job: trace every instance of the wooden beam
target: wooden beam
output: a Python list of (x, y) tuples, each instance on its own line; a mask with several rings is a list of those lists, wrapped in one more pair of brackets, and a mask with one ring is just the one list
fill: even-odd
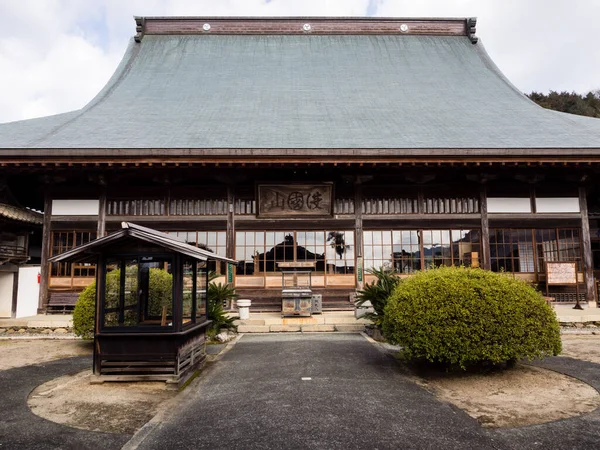
[[(362, 289), (364, 286), (364, 269), (363, 246), (363, 229), (362, 206), (362, 189), (361, 178), (357, 177), (354, 184), (354, 203), (355, 225), (355, 253), (357, 268), (356, 266), (357, 277), (359, 272), (363, 274), (363, 281), (356, 280), (356, 285), (358, 289)], [(362, 265), (362, 267), (358, 267), (358, 263)]]
[(587, 198), (587, 191), (585, 186), (579, 186), (579, 200), (581, 215), (583, 263), (584, 267), (585, 295), (587, 301), (590, 307), (597, 307), (596, 293), (593, 266), (593, 257), (591, 245), (591, 240), (588, 213)]
[(102, 238), (105, 234), (106, 212), (106, 204), (107, 200), (106, 195), (106, 188), (104, 185), (100, 194), (99, 199), (98, 224), (97, 222), (97, 238)]
[(48, 290), (50, 270), (50, 265), (47, 260), (50, 256), (51, 234), (52, 198), (51, 193), (47, 191), (45, 195), (44, 206), (43, 230), (42, 239), (41, 260), (40, 271), (40, 280), (38, 304), (38, 314), (45, 313), (48, 302)]
[(480, 191), (480, 203), (481, 225), (481, 267), (487, 270), (491, 270), (490, 249), (489, 222), (488, 218), (487, 201), (487, 190), (484, 184), (482, 185)]

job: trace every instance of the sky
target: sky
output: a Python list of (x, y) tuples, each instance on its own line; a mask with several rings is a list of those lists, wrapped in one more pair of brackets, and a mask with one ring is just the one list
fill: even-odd
[(81, 108), (94, 97), (111, 76), (123, 55), (129, 40), (135, 33), (134, 16), (366, 16), (392, 17), (477, 17), (477, 35), (494, 61), (509, 79), (523, 92), (573, 91), (583, 93), (600, 89), (600, 0), (261, 0), (0, 0), (0, 123), (55, 114)]

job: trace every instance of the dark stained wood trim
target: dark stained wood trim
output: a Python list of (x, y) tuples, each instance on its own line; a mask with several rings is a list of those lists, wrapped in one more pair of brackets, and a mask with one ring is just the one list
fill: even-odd
[(362, 270), (363, 276), (363, 281), (361, 282), (357, 279), (355, 281), (357, 289), (362, 289), (364, 286), (364, 278), (365, 280), (364, 267), (363, 242), (363, 225), (362, 202), (363, 199), (362, 194), (362, 185), (360, 177), (357, 178), (354, 185), (354, 210), (355, 226), (354, 224), (355, 232), (355, 256), (357, 259), (355, 263), (358, 264), (359, 260), (358, 259), (362, 260), (362, 268), (356, 267), (355, 273), (357, 277), (359, 270)]
[[(140, 222), (146, 223), (151, 222), (164, 222), (182, 224), (189, 224), (207, 222), (227, 222), (227, 215), (186, 216), (182, 215), (175, 216), (157, 215), (152, 215), (150, 216), (106, 216), (106, 223), (119, 223), (123, 221), (127, 221), (135, 223)], [(63, 215), (60, 221), (69, 221)]]
[(234, 259), (235, 255), (235, 214), (234, 210), (235, 200), (235, 189), (233, 185), (229, 185), (227, 188), (227, 217), (226, 240), (226, 256), (231, 259)]
[(50, 264), (47, 262), (50, 255), (51, 235), (52, 198), (52, 194), (46, 191), (44, 203), (44, 209), (43, 230), (41, 256), (39, 296), (38, 307), (38, 314), (45, 313), (48, 301), (48, 291), (50, 270)]
[(490, 245), (489, 224), (487, 208), (487, 191), (485, 186), (482, 186), (480, 192), (480, 204), (481, 226), (481, 267), (487, 270), (491, 270), (490, 249)]
[(17, 271), (13, 273), (13, 286), (12, 297), (11, 314), (11, 318), (16, 318), (17, 309), (18, 303), (17, 305), (18, 295), (18, 289), (19, 285), (18, 281), (19, 277), (19, 269), (17, 266)]
[(84, 223), (97, 224), (99, 220), (99, 216), (93, 215), (78, 216), (70, 215), (56, 215), (51, 217), (51, 222), (60, 222), (79, 223), (77, 224)]
[(340, 157), (348, 158), (344, 162), (366, 163), (379, 162), (409, 162), (421, 160), (433, 163), (473, 161), (507, 162), (516, 158), (521, 161), (535, 163), (541, 160), (551, 162), (563, 162), (565, 157), (570, 161), (584, 162), (593, 159), (600, 162), (600, 147), (588, 147), (557, 148), (551, 147), (527, 148), (338, 148), (0, 148), (0, 165), (15, 163), (48, 164), (71, 165), (85, 162), (88, 166), (97, 163), (126, 162), (139, 163), (139, 169), (154, 168), (154, 164), (168, 164), (228, 162), (270, 162), (275, 163), (308, 161), (334, 163), (340, 163)]
[(99, 207), (97, 227), (97, 238), (103, 237), (105, 233), (106, 217), (106, 203), (107, 201), (106, 190), (104, 187), (99, 197)]
[(96, 274), (96, 297), (94, 346), (94, 352), (93, 373), (96, 375), (100, 375), (101, 360), (98, 356), (101, 352), (99, 346), (100, 344), (97, 337), (100, 332), (101, 331), (104, 319), (102, 308), (104, 302), (102, 300), (105, 294), (106, 284), (105, 258), (102, 255), (98, 258)]
[(474, 33), (474, 24), (470, 26), (467, 18), (438, 19), (420, 18), (352, 18), (298, 17), (277, 18), (269, 17), (145, 17), (136, 19), (137, 31), (136, 41), (140, 42), (145, 34), (164, 35), (196, 34), (201, 35), (222, 34), (229, 35), (362, 35), (368, 34), (419, 35), (436, 35), (469, 36)]
[(597, 307), (596, 298), (596, 293), (593, 266), (593, 257), (591, 245), (591, 240), (588, 213), (587, 200), (587, 191), (585, 186), (579, 186), (579, 200), (581, 215), (582, 239), (582, 247), (585, 285), (585, 296), (587, 301)]

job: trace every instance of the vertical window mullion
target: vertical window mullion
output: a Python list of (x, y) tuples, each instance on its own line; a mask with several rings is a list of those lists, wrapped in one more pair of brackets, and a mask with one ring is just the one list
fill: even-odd
[(192, 264), (192, 276), (193, 280), (192, 287), (192, 308), (191, 319), (192, 323), (196, 323), (197, 311), (197, 269), (198, 261), (194, 260)]
[(119, 284), (120, 282), (119, 297), (119, 317), (118, 321), (120, 327), (124, 322), (124, 314), (125, 292), (125, 285), (126, 269), (125, 260), (121, 259), (119, 263), (121, 272), (120, 273), (120, 279)]

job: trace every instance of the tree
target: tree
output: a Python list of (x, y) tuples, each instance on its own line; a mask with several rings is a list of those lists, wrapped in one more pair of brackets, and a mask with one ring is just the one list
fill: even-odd
[(561, 92), (551, 91), (547, 95), (535, 91), (527, 95), (530, 99), (539, 105), (545, 108), (563, 112), (573, 114), (591, 117), (600, 118), (600, 89), (588, 92), (586, 95), (581, 95), (574, 92), (569, 93), (565, 91)]

